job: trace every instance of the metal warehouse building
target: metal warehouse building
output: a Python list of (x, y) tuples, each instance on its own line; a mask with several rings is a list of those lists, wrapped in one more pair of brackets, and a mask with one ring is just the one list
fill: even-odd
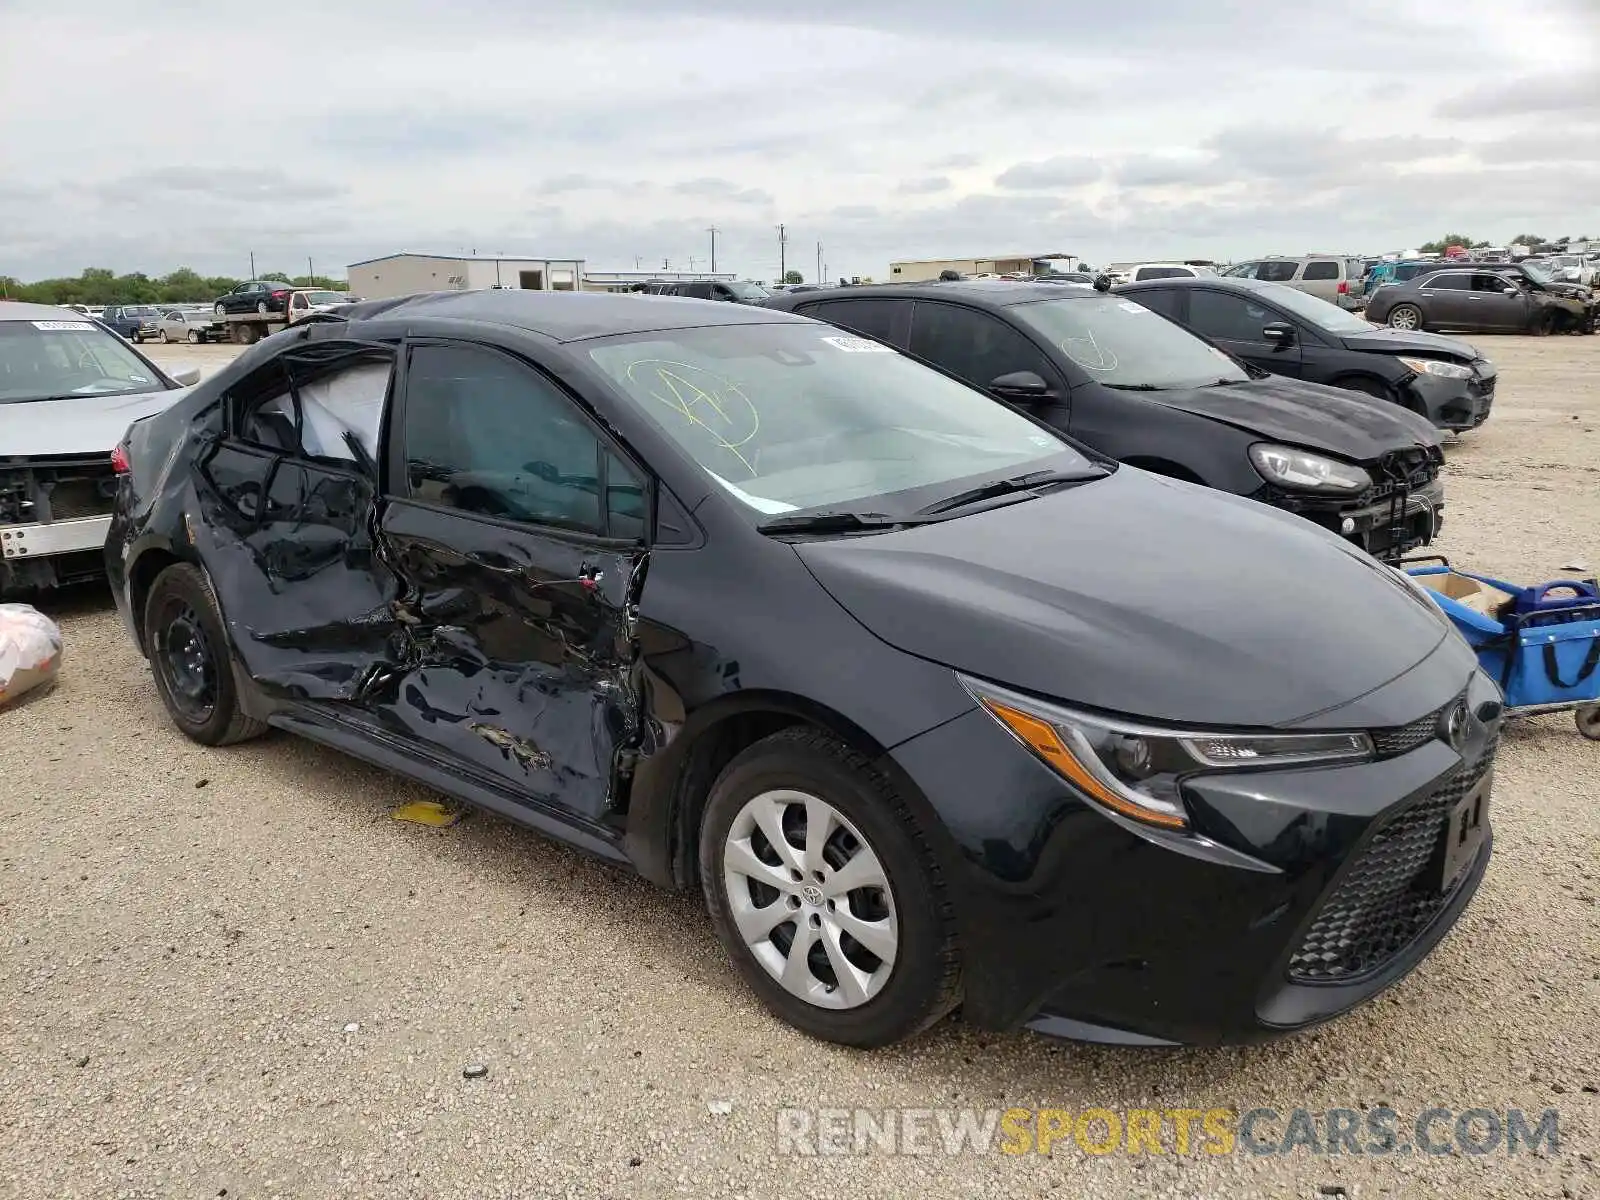
[(584, 260), (434, 255), (414, 253), (399, 253), (353, 264), (348, 267), (350, 293), (368, 299), (395, 297), (420, 292), (496, 288), (549, 291), (577, 291), (584, 275)]
[(937, 280), (943, 270), (953, 270), (965, 275), (988, 273), (997, 274), (1048, 274), (1052, 269), (1063, 271), (1076, 269), (1077, 256), (1059, 252), (1038, 254), (1014, 254), (962, 259), (928, 260), (901, 260), (891, 263), (891, 282), (917, 282)]

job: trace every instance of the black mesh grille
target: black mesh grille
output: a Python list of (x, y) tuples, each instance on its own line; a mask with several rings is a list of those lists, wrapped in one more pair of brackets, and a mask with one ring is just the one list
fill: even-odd
[(1287, 967), (1290, 982), (1305, 984), (1351, 983), (1378, 972), (1410, 945), (1448, 903), (1470, 870), (1465, 870), (1445, 893), (1434, 892), (1429, 886), (1448, 820), (1454, 807), (1490, 769), (1498, 738), (1474, 765), (1462, 768), (1445, 786), (1395, 817), (1370, 840), (1353, 866), (1318, 913)]
[(1389, 758), (1408, 753), (1439, 735), (1440, 722), (1445, 712), (1462, 697), (1455, 700), (1404, 726), (1369, 730), (1377, 757)]

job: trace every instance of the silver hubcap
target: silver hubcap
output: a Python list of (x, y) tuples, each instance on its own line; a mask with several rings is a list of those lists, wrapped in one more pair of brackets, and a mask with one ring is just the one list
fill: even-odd
[(1416, 315), (1409, 309), (1399, 309), (1392, 314), (1390, 321), (1391, 326), (1402, 329), (1413, 329), (1416, 324)]
[(847, 1009), (867, 1003), (882, 990), (893, 970), (899, 941), (894, 895), (881, 861), (859, 831), (835, 808), (822, 799), (798, 791), (778, 790), (755, 796), (739, 811), (728, 833), (723, 855), (724, 885), (733, 919), (747, 947), (768, 973), (790, 993), (820, 1008)]

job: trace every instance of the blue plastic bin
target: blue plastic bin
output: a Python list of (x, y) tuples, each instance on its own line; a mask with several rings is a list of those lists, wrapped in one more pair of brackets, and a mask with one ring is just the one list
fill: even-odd
[[(1591, 704), (1600, 701), (1600, 604), (1589, 603), (1539, 608), (1508, 615), (1503, 621), (1488, 617), (1447, 596), (1430, 590), (1428, 594), (1475, 650), (1482, 669), (1501, 684), (1508, 708), (1558, 704)], [(1515, 596), (1542, 595), (1544, 588), (1527, 589), (1486, 576), (1455, 570), (1454, 574), (1475, 580)], [(1409, 567), (1406, 572), (1413, 577), (1453, 573), (1449, 565)]]

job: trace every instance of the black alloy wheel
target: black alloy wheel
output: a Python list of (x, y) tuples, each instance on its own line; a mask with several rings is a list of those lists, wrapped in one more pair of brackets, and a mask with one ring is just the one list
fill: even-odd
[(239, 707), (224, 628), (214, 596), (204, 575), (191, 564), (174, 564), (157, 577), (147, 600), (143, 618), (144, 642), (158, 692), (174, 724), (189, 738), (205, 745), (224, 745), (260, 735), (267, 726), (245, 715)]

